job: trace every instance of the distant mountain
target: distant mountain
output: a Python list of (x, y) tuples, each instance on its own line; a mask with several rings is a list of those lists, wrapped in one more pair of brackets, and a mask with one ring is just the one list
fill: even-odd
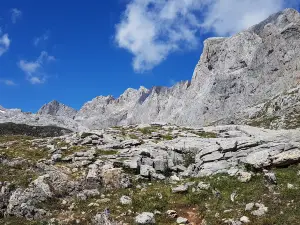
[(59, 102), (55, 100), (54, 100), (50, 102), (49, 103), (42, 106), (37, 113), (39, 115), (45, 115), (58, 116), (62, 116), (70, 118), (74, 118), (76, 116), (77, 112), (76, 110)]
[(191, 81), (185, 81), (175, 84), (172, 88), (162, 87), (155, 87), (148, 89), (142, 87), (137, 90), (129, 88), (119, 98), (99, 96), (88, 102), (78, 111), (55, 101), (50, 102), (42, 107), (37, 114), (27, 114), (20, 112), (0, 113), (0, 122), (15, 120), (22, 123), (27, 122), (34, 124), (54, 124), (73, 129), (97, 129), (111, 126), (155, 122), (166, 122), (179, 125), (199, 126), (222, 123), (243, 123), (280, 128), (286, 128), (300, 126), (300, 122), (295, 125), (290, 123), (290, 117), (294, 121), (300, 121), (300, 107), (297, 102), (300, 96), (299, 88), (293, 89), (299, 85), (300, 79), (300, 15), (295, 9), (287, 9), (269, 17), (264, 21), (231, 37), (225, 38), (210, 38), (205, 41), (202, 55), (195, 69)]

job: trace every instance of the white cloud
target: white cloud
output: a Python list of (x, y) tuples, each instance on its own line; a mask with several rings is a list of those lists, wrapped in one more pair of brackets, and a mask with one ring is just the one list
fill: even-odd
[(16, 8), (12, 8), (14, 9), (11, 9), (11, 19), (13, 24), (15, 24), (19, 18), (20, 19), (22, 16), (22, 11)]
[(51, 32), (47, 31), (44, 33), (44, 34), (38, 37), (35, 37), (33, 41), (34, 46), (36, 46), (36, 47), (42, 42), (44, 42), (48, 40), (49, 38), (49, 33)]
[(7, 52), (10, 46), (11, 40), (9, 38), (8, 34), (4, 34), (1, 38), (0, 36), (0, 56), (1, 56), (6, 52)]
[(116, 30), (115, 39), (118, 46), (128, 50), (133, 54), (133, 64), (134, 70), (140, 72), (151, 69), (159, 64), (168, 57), (171, 52), (189, 50), (197, 47), (201, 40), (201, 34), (212, 32), (217, 36), (227, 36), (247, 28), (261, 21), (270, 15), (288, 6), (293, 6), (298, 0), (197, 0), (131, 0), (127, 5), (126, 9), (121, 18), (120, 23), (116, 25)]
[(33, 84), (40, 84), (45, 82), (46, 80), (47, 75), (46, 74), (44, 71), (44, 65), (56, 60), (54, 56), (49, 55), (47, 52), (43, 51), (38, 58), (34, 61), (20, 60), (18, 63), (18, 65), (22, 71), (26, 74), (28, 80)]
[(8, 86), (15, 86), (16, 84), (14, 81), (6, 79), (0, 79), (0, 83), (2, 83)]

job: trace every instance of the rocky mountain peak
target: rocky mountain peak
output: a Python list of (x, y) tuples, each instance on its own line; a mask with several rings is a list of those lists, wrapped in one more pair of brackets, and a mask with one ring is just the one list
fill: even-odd
[(57, 116), (61, 116), (70, 118), (74, 118), (77, 113), (78, 112), (74, 109), (61, 103), (56, 100), (54, 100), (42, 106), (38, 112), (36, 113), (39, 115), (46, 115)]

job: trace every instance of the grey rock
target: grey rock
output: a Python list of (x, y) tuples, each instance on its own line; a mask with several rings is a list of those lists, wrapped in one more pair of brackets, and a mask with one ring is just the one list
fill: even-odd
[(265, 172), (264, 175), (265, 179), (271, 184), (277, 184), (277, 180), (276, 176), (274, 172)]
[(128, 196), (123, 196), (125, 195), (121, 196), (120, 201), (122, 205), (128, 205), (132, 203), (132, 199)]
[(108, 217), (110, 216), (104, 213), (100, 213), (100, 214), (95, 215), (93, 219), (92, 220), (92, 224), (95, 225), (117, 225), (117, 223), (112, 221), (113, 220)]
[(136, 223), (140, 225), (145, 224), (155, 224), (155, 218), (153, 213), (148, 212), (144, 212), (136, 216), (135, 221)]
[(258, 208), (250, 213), (252, 214), (252, 215), (260, 217), (261, 216), (263, 216), (267, 211), (268, 213), (268, 207), (266, 207), (262, 204), (257, 203), (254, 205)]
[(172, 193), (184, 193), (188, 191), (188, 185), (180, 185), (176, 187), (173, 187), (172, 189)]
[(140, 175), (146, 177), (150, 177), (151, 175), (151, 174), (155, 173), (155, 169), (152, 167), (148, 165), (141, 165), (140, 168)]
[(189, 224), (188, 219), (182, 217), (178, 217), (176, 221), (177, 224), (188, 224), (188, 222)]
[(248, 203), (247, 205), (246, 203), (245, 211), (251, 211), (253, 208), (255, 204), (253, 203)]
[(197, 188), (201, 190), (209, 190), (211, 186), (209, 185), (211, 184), (207, 183), (201, 181), (201, 182), (198, 183)]

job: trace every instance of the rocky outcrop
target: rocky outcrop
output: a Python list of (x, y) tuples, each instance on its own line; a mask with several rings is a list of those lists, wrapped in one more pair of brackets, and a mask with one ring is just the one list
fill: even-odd
[(46, 104), (43, 106), (41, 108), (37, 113), (39, 115), (44, 115), (59, 116), (71, 118), (73, 119), (75, 116), (77, 112), (76, 110), (59, 102), (55, 100), (47, 104)]
[(112, 96), (104, 97), (98, 97), (84, 105), (77, 115), (75, 120), (91, 128), (130, 124), (147, 123), (155, 121), (162, 121), (180, 125), (206, 125), (219, 120), (232, 117), (242, 110), (255, 105), (266, 102), (280, 92), (287, 91), (298, 84), (299, 78), (300, 34), (300, 15), (296, 10), (288, 9), (271, 16), (265, 21), (229, 38), (209, 38), (204, 43), (204, 49), (199, 62), (196, 67), (191, 82), (181, 82), (170, 88), (160, 87), (154, 87), (149, 90), (142, 88), (138, 90), (129, 89), (116, 100)]

